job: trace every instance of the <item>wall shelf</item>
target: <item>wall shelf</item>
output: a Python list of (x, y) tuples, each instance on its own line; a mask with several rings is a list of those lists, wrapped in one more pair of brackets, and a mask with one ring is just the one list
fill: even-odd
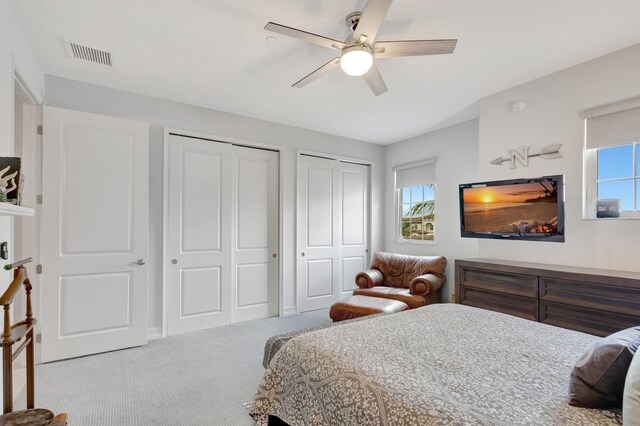
[(34, 216), (35, 212), (34, 209), (28, 208), (27, 207), (12, 205), (14, 204), (0, 202), (0, 216)]

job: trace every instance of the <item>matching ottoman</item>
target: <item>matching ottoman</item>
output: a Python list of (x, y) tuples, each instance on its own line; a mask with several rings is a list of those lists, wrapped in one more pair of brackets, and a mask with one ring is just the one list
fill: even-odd
[(330, 317), (334, 322), (362, 317), (374, 314), (383, 313), (391, 313), (400, 312), (409, 308), (406, 303), (396, 300), (376, 297), (372, 297), (359, 295), (355, 295), (347, 299), (339, 301), (331, 306), (330, 311)]

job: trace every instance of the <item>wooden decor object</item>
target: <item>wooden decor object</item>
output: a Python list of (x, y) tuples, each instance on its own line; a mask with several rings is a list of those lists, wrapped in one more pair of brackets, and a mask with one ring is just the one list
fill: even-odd
[(498, 260), (474, 258), (455, 261), (456, 288), (455, 301), (462, 304), (505, 313), (531, 320), (600, 336), (605, 336), (617, 331), (640, 324), (640, 274), (631, 272)]
[[(1, 344), (3, 351), (3, 413), (13, 412), (13, 362), (22, 351), (26, 349), (26, 372), (27, 376), (26, 387), (27, 409), (34, 409), (34, 371), (35, 367), (33, 330), (37, 321), (33, 316), (31, 300), (31, 292), (32, 288), (23, 265), (33, 260), (29, 258), (9, 266), (9, 269), (14, 269), (14, 279), (0, 299), (0, 303), (3, 307), (4, 313), (4, 324)], [(26, 294), (26, 319), (12, 325), (10, 313), (11, 305), (16, 294), (23, 284)], [(13, 345), (21, 342), (14, 352)]]
[(51, 411), (44, 409), (30, 409), (28, 410), (18, 411), (5, 414), (0, 417), (0, 426), (67, 426), (67, 414), (60, 414), (54, 417), (53, 413)]
[[(14, 278), (8, 288), (0, 298), (0, 303), (3, 307), (4, 315), (3, 333), (0, 337), (2, 346), (3, 388), (3, 414), (0, 418), (0, 426), (19, 425), (35, 425), (62, 426), (66, 425), (67, 414), (61, 414), (55, 417), (49, 410), (41, 409), (34, 409), (34, 389), (35, 385), (34, 378), (35, 368), (34, 345), (34, 328), (37, 322), (33, 315), (31, 296), (32, 288), (24, 265), (33, 261), (31, 257), (5, 266), (5, 270), (14, 270)], [(18, 356), (26, 348), (26, 388), (27, 410), (13, 412), (13, 362)], [(26, 295), (26, 318), (12, 325), (10, 312), (11, 306), (16, 295), (23, 284)], [(18, 343), (19, 345), (14, 351), (13, 346)]]

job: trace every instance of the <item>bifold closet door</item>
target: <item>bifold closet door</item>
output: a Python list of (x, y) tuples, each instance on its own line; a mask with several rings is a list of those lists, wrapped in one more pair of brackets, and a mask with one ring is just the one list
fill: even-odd
[(298, 303), (300, 312), (318, 309), (327, 308), (342, 296), (349, 295), (355, 287), (354, 280), (356, 274), (366, 268), (368, 257), (368, 240), (369, 166), (342, 162), (337, 160), (301, 155), (298, 164), (298, 239)]
[(235, 183), (234, 193), (236, 197), (234, 204), (234, 243), (233, 322), (264, 318), (278, 315), (278, 246), (279, 210), (278, 156), (276, 152), (243, 147), (234, 147)]
[(168, 152), (168, 205), (165, 268), (165, 288), (168, 334), (176, 334), (229, 324), (231, 320), (231, 266), (232, 170), (232, 145), (179, 136), (170, 134)]
[(360, 272), (368, 269), (369, 235), (368, 237), (369, 221), (369, 175), (370, 167), (365, 165), (349, 163), (339, 163), (340, 178), (339, 182), (340, 188), (339, 198), (340, 204), (340, 226), (339, 251), (341, 272), (340, 277), (340, 296), (348, 296), (358, 287), (355, 283), (355, 276)]
[(148, 124), (128, 120), (44, 106), (42, 235), (41, 246), (42, 271), (41, 288), (41, 312), (42, 336), (41, 359), (45, 362), (142, 345), (147, 342), (148, 218)]
[(165, 287), (168, 333), (175, 334), (226, 325), (235, 322), (278, 315), (278, 156), (276, 152), (235, 146), (227, 143), (170, 134), (168, 142), (167, 230), (165, 256)]

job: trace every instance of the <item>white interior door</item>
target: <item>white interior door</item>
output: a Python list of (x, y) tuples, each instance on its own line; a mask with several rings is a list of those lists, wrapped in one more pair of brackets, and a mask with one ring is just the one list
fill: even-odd
[(168, 203), (165, 268), (165, 288), (168, 334), (176, 334), (229, 324), (231, 320), (231, 233), (232, 145), (174, 135), (170, 135), (168, 141)]
[(347, 163), (330, 159), (301, 155), (299, 159), (298, 186), (298, 303), (300, 312), (326, 308), (338, 300), (340, 296), (350, 294), (354, 287), (353, 283), (355, 275), (366, 267), (368, 247), (368, 216), (369, 166)]
[(167, 232), (165, 258), (165, 290), (169, 335), (215, 327), (241, 321), (277, 315), (278, 311), (278, 173), (278, 153), (269, 151), (235, 146), (231, 144), (170, 134), (168, 141)]
[(278, 207), (279, 203), (278, 164), (278, 152), (242, 147), (234, 147), (235, 180), (236, 184), (234, 191), (236, 196), (234, 216), (234, 261), (233, 322), (264, 318), (278, 315), (278, 235), (279, 222)]
[(44, 362), (141, 345), (147, 342), (147, 288), (148, 222), (148, 124), (74, 111), (44, 107), (42, 239), (41, 254), (43, 273), (41, 282), (42, 336), (41, 358)]

